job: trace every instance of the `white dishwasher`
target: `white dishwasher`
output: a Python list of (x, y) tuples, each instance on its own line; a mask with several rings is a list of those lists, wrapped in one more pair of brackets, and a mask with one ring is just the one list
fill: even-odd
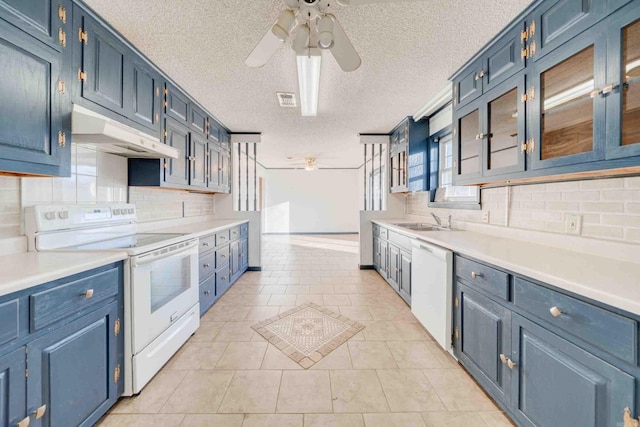
[(412, 240), (411, 297), (411, 310), (414, 315), (433, 337), (446, 351), (450, 352), (452, 348), (452, 293), (453, 259), (452, 252), (437, 246), (415, 240)]

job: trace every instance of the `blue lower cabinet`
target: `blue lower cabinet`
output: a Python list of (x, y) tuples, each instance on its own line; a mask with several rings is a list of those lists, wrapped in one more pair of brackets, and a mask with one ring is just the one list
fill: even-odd
[(511, 384), (510, 373), (505, 361), (511, 352), (511, 311), (478, 293), (457, 282), (455, 299), (457, 324), (454, 334), (456, 354), (462, 363), (492, 397), (508, 405), (511, 396), (510, 391)]
[(513, 412), (519, 425), (547, 427), (566, 426), (597, 427), (622, 426), (625, 408), (635, 408), (635, 381), (634, 377), (522, 317), (514, 314), (512, 325), (512, 404)]
[(248, 240), (247, 238), (243, 238), (240, 242), (240, 251), (241, 249), (240, 258), (240, 267), (243, 272), (248, 268), (248, 255), (249, 257), (248, 248)]
[(101, 417), (118, 398), (118, 383), (124, 380), (121, 375), (123, 367), (118, 363), (115, 328), (118, 315), (118, 302), (112, 302), (104, 307), (34, 341), (27, 345), (28, 353), (27, 363), (30, 371), (27, 380), (27, 411), (32, 413), (40, 408), (44, 408), (44, 413), (40, 418), (32, 417), (31, 426), (92, 426)]
[(26, 417), (25, 403), (26, 393), (25, 372), (26, 372), (25, 349), (26, 348), (22, 347), (8, 354), (0, 356), (0, 426), (15, 426)]

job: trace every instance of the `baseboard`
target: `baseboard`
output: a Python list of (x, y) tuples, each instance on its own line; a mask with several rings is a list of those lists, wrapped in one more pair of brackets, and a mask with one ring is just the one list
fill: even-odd
[(287, 233), (283, 232), (261, 233), (264, 235), (342, 235), (359, 234), (358, 230), (351, 232), (291, 232)]
[(247, 271), (262, 271), (262, 267), (260, 266), (249, 266), (247, 269)]
[(373, 270), (375, 269), (373, 265), (359, 265), (359, 269), (362, 270)]

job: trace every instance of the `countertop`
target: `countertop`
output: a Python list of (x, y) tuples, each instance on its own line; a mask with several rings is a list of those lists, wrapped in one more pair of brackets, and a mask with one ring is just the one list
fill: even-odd
[(403, 235), (415, 238), (494, 265), (548, 284), (629, 312), (640, 316), (640, 263), (626, 262), (523, 241), (498, 237), (493, 235), (461, 230), (425, 231), (415, 231), (392, 225), (399, 222), (408, 223), (413, 221), (388, 219), (371, 221)]
[(215, 220), (191, 223), (182, 225), (162, 226), (147, 228), (145, 227), (144, 232), (150, 232), (175, 233), (190, 234), (190, 237), (197, 238), (214, 233), (215, 233), (224, 229), (239, 225), (247, 222), (250, 220), (238, 220), (231, 219), (227, 220)]
[(101, 266), (126, 259), (129, 255), (125, 252), (27, 252), (18, 254), (4, 256), (0, 256), (0, 296), (19, 291)]

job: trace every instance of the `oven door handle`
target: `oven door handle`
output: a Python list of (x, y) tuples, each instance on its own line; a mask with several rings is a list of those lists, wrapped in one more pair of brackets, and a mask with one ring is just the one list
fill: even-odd
[(188, 251), (194, 248), (198, 245), (198, 240), (196, 239), (190, 241), (186, 244), (178, 249), (173, 246), (166, 252), (160, 254), (156, 254), (157, 250), (152, 252), (153, 253), (132, 257), (131, 261), (133, 266), (136, 267), (166, 258), (176, 256)]

